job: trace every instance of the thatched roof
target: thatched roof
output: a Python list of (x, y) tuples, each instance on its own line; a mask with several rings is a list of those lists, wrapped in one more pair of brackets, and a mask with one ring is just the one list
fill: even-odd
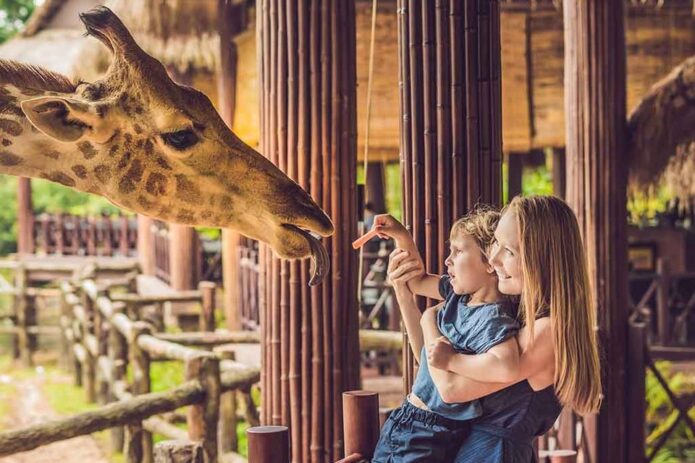
[[(217, 0), (105, 0), (104, 4), (117, 14), (128, 28), (140, 46), (148, 53), (166, 65), (175, 69), (183, 75), (192, 71), (214, 72), (219, 65), (220, 51), (217, 18)], [(85, 59), (85, 66), (92, 66), (90, 59), (98, 58), (102, 61), (109, 59), (108, 51), (102, 48), (97, 52), (90, 50), (92, 57)]]
[(85, 77), (77, 68), (76, 64), (84, 49), (99, 43), (94, 39), (84, 37), (84, 28), (79, 20), (78, 13), (89, 9), (100, 3), (98, 0), (46, 0), (43, 4), (36, 8), (23, 32), (0, 46), (0, 58), (16, 60), (25, 63), (41, 66), (53, 71), (72, 77), (80, 76)]

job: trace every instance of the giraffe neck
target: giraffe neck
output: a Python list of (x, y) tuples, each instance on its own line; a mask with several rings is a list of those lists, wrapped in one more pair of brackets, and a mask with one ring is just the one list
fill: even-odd
[(0, 174), (47, 179), (82, 191), (97, 192), (99, 187), (87, 174), (90, 170), (90, 159), (96, 157), (98, 148), (88, 142), (64, 143), (45, 135), (34, 127), (21, 110), (20, 103), (25, 100), (48, 95), (67, 95), (53, 92), (21, 88), (12, 85), (0, 84)]

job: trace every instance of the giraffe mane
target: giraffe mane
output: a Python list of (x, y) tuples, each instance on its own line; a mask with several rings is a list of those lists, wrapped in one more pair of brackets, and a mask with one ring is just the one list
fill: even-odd
[(76, 84), (72, 82), (69, 78), (63, 75), (38, 66), (25, 64), (10, 60), (0, 59), (0, 84), (9, 84), (21, 88), (30, 88), (39, 90), (52, 91), (64, 93), (73, 93), (76, 89)]

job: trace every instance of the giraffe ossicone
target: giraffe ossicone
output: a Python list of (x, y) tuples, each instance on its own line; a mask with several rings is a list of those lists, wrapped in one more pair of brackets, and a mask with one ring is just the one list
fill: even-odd
[(269, 244), (279, 256), (292, 259), (312, 257), (314, 261), (312, 284), (318, 283), (327, 273), (329, 260), (325, 248), (313, 234), (326, 237), (334, 233), (332, 221), (304, 190), (267, 159), (239, 139), (225, 124), (207, 97), (196, 89), (174, 83), (161, 63), (143, 51), (117, 16), (106, 7), (98, 7), (80, 15), (88, 33), (101, 41), (112, 52), (113, 60), (105, 76), (98, 81), (73, 83), (67, 77), (36, 67), (0, 59), (0, 173), (51, 180), (75, 189), (103, 196), (121, 207), (162, 220), (186, 225), (231, 228), (245, 235)]

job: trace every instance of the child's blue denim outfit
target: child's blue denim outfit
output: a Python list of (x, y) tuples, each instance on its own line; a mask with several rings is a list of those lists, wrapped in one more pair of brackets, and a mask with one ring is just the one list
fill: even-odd
[[(480, 401), (449, 404), (443, 401), (431, 377), (427, 363), (426, 348), (421, 351), (419, 369), (411, 392), (426, 404), (429, 410), (422, 410), (406, 400), (402, 406), (392, 412), (384, 425), (372, 461), (380, 463), (451, 462), (470, 431), (470, 420), (479, 417), (483, 411)], [(479, 354), (517, 334), (519, 326), (516, 316), (516, 307), (513, 303), (501, 302), (472, 306), (468, 305), (469, 295), (455, 295), (448, 274), (440, 278), (439, 292), (446, 301), (436, 318), (439, 330), (451, 343), (458, 353)]]

